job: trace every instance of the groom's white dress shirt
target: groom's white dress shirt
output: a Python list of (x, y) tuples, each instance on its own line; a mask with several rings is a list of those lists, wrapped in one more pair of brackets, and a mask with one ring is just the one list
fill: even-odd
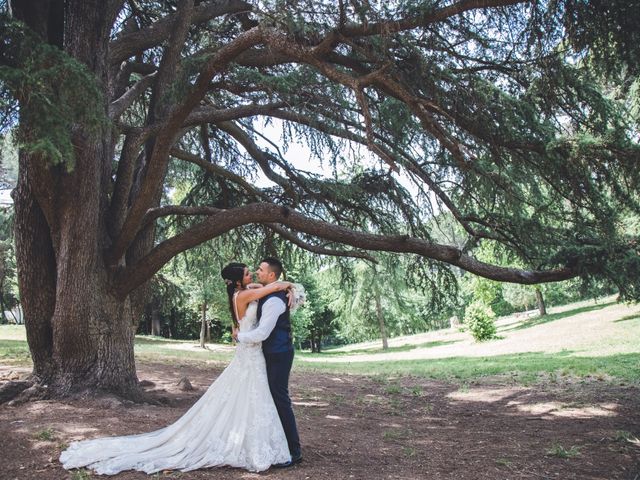
[(246, 332), (239, 332), (237, 336), (239, 343), (259, 343), (267, 339), (273, 330), (277, 322), (278, 317), (286, 311), (286, 306), (283, 300), (277, 297), (271, 297), (263, 304), (258, 326), (254, 329)]

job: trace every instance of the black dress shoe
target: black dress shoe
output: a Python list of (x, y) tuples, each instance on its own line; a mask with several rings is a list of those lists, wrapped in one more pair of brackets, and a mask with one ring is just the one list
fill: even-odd
[(299, 463), (302, 461), (302, 454), (295, 456), (289, 461), (281, 463), (274, 464), (273, 467), (276, 468), (287, 468)]

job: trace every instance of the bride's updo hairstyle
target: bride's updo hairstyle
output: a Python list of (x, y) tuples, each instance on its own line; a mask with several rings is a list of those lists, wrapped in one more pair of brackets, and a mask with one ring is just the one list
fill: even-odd
[(235, 310), (233, 306), (233, 296), (238, 285), (238, 282), (241, 282), (244, 276), (245, 268), (248, 268), (246, 264), (235, 262), (230, 263), (221, 270), (221, 275), (226, 284), (226, 287), (229, 301), (229, 305), (233, 322), (236, 327), (238, 326), (238, 320), (235, 314)]

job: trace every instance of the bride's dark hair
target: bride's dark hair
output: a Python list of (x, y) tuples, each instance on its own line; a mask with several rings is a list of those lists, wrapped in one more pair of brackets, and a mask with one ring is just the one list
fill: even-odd
[(238, 320), (236, 317), (233, 301), (233, 296), (238, 286), (238, 282), (241, 282), (244, 276), (245, 268), (248, 268), (246, 264), (235, 262), (230, 263), (221, 270), (221, 275), (225, 282), (229, 301), (229, 305), (233, 322), (236, 327), (238, 326)]

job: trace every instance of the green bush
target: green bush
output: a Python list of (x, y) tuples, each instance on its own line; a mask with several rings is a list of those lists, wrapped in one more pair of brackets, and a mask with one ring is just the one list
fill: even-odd
[(495, 315), (492, 309), (479, 302), (473, 302), (465, 310), (464, 324), (470, 332), (476, 341), (483, 341), (495, 338), (497, 330), (494, 321)]

